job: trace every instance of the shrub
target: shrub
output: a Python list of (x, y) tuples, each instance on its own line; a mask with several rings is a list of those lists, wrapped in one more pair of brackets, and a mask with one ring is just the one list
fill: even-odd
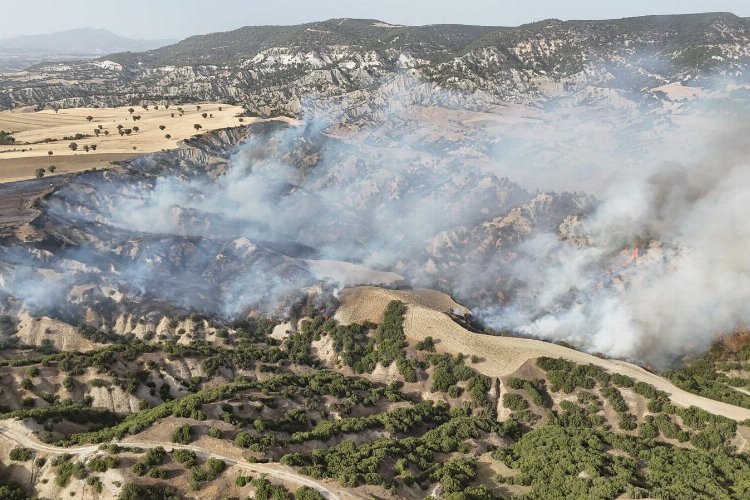
[(9, 456), (10, 460), (17, 461), (27, 461), (31, 459), (32, 455), (32, 451), (26, 448), (19, 447), (11, 450)]
[(430, 476), (441, 483), (445, 492), (450, 493), (461, 492), (473, 481), (476, 475), (477, 463), (475, 459), (463, 458), (456, 458), (437, 464)]
[(433, 337), (427, 336), (422, 340), (416, 343), (415, 346), (416, 350), (431, 352), (435, 352), (435, 345)]
[(606, 398), (614, 410), (619, 413), (628, 411), (628, 406), (618, 389), (611, 387), (603, 387), (600, 392)]
[(177, 462), (183, 465), (187, 468), (192, 468), (197, 462), (197, 457), (194, 451), (190, 450), (182, 449), (175, 449), (172, 453), (173, 459)]
[(139, 485), (132, 483), (127, 483), (122, 489), (118, 500), (178, 500), (182, 497), (177, 490), (172, 486), (160, 485)]
[(60, 465), (57, 472), (56, 482), (59, 486), (64, 487), (68, 485), (71, 477), (74, 477), (78, 479), (82, 479), (86, 476), (86, 471), (84, 467), (81, 463), (66, 461)]
[(173, 443), (186, 444), (190, 443), (192, 435), (191, 428), (189, 424), (184, 424), (176, 429), (171, 436), (171, 440)]
[(519, 390), (524, 389), (529, 395), (533, 403), (538, 406), (547, 407), (551, 407), (551, 401), (547, 392), (544, 380), (538, 380), (534, 381), (511, 377), (506, 382), (511, 389)]
[(403, 316), (406, 311), (406, 306), (403, 302), (397, 301), (392, 301), (387, 305), (384, 315), (383, 321), (378, 327), (375, 333), (375, 338), (377, 349), (378, 359), (383, 366), (388, 366), (399, 357), (405, 345), (405, 336), (403, 330)]
[(503, 396), (503, 406), (513, 411), (518, 411), (526, 409), (529, 407), (527, 400), (521, 396), (517, 394), (505, 393)]
[(148, 466), (161, 465), (166, 457), (166, 453), (163, 447), (159, 446), (158, 447), (150, 449), (146, 452), (143, 462)]
[(620, 429), (627, 430), (635, 430), (637, 427), (636, 419), (634, 415), (626, 412), (619, 412), (618, 415), (618, 424)]
[(417, 373), (415, 368), (411, 361), (408, 360), (402, 355), (396, 360), (397, 368), (404, 378), (404, 382), (417, 382)]
[(97, 493), (101, 493), (103, 490), (103, 486), (99, 478), (94, 476), (92, 476), (87, 478), (86, 483), (87, 485), (92, 487), (93, 491)]
[(109, 469), (114, 469), (118, 467), (119, 463), (119, 459), (113, 456), (103, 457), (95, 456), (89, 461), (87, 465), (89, 470), (93, 472), (104, 472)]
[(461, 387), (460, 387), (456, 385), (450, 387), (447, 393), (449, 397), (453, 398), (457, 398), (460, 397), (463, 391)]
[(615, 373), (610, 376), (610, 382), (614, 385), (618, 387), (630, 388), (634, 387), (635, 383), (634, 379), (628, 376), (619, 373)]
[(639, 427), (639, 437), (646, 439), (653, 439), (657, 437), (659, 433), (658, 428), (649, 422), (643, 422)]
[(214, 458), (210, 458), (206, 461), (205, 465), (209, 473), (215, 477), (217, 476), (226, 469), (226, 463), (222, 460)]
[(303, 486), (294, 491), (294, 496), (295, 500), (324, 500), (325, 497), (318, 491), (308, 486)]
[(150, 469), (148, 473), (148, 477), (152, 478), (156, 478), (163, 479), (167, 477), (167, 470), (162, 467), (154, 467)]
[(261, 477), (252, 481), (251, 484), (255, 490), (255, 500), (286, 500), (291, 498), (291, 494), (287, 489), (280, 485), (276, 485), (270, 482), (267, 478)]

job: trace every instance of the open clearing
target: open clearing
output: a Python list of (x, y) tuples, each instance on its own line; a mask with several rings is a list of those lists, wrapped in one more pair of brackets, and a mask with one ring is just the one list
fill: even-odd
[[(61, 109), (56, 113), (52, 110), (34, 111), (29, 109), (0, 112), (0, 130), (13, 133), (16, 144), (0, 146), (0, 183), (32, 178), (36, 169), (56, 165), (55, 175), (102, 167), (113, 161), (129, 159), (150, 152), (178, 148), (179, 142), (196, 134), (218, 129), (253, 123), (259, 119), (244, 117), (242, 123), (237, 115), (243, 112), (242, 107), (218, 103), (171, 105), (168, 109), (161, 105), (155, 110), (153, 105), (145, 109), (141, 106), (133, 106), (113, 108), (81, 108)], [(84, 146), (96, 146), (95, 150), (84, 151)], [(118, 124), (123, 131), (130, 130), (129, 134), (119, 134)], [(74, 142), (79, 146), (74, 152), (69, 145)], [(77, 133), (87, 137), (74, 139)], [(197, 131), (194, 124), (199, 124), (202, 128)]]
[(343, 324), (366, 321), (382, 322), (384, 309), (391, 300), (401, 300), (408, 305), (404, 323), (404, 331), (408, 341), (415, 342), (431, 336), (436, 340), (438, 351), (469, 356), (477, 355), (481, 360), (471, 366), (482, 374), (492, 377), (506, 377), (513, 373), (529, 360), (544, 356), (567, 359), (580, 364), (589, 363), (603, 367), (612, 373), (616, 372), (650, 384), (658, 389), (669, 393), (673, 403), (682, 407), (695, 406), (709, 412), (739, 421), (750, 419), (750, 410), (699, 396), (678, 388), (663, 378), (628, 362), (604, 359), (555, 344), (527, 338), (503, 337), (473, 333), (463, 328), (448, 316), (447, 312), (462, 314), (465, 309), (445, 294), (431, 290), (398, 291), (372, 287), (347, 288), (340, 294), (341, 305), (334, 317)]

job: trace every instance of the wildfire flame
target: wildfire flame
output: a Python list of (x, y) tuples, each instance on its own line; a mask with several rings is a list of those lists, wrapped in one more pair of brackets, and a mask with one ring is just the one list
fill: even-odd
[[(636, 262), (639, 256), (639, 246), (638, 242), (635, 242), (632, 251), (625, 261), (614, 271), (611, 267), (606, 271), (610, 278), (614, 275), (618, 274), (626, 268), (635, 262)], [(599, 290), (605, 286), (605, 280), (598, 282), (595, 288), (597, 290)]]

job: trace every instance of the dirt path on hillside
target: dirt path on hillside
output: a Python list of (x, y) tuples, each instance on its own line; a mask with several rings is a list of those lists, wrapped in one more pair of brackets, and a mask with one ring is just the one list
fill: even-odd
[[(126, 441), (119, 441), (107, 442), (107, 444), (115, 444), (122, 448), (138, 448), (149, 449), (161, 446), (166, 450), (183, 449), (194, 451), (202, 459), (214, 458), (223, 460), (226, 464), (235, 466), (257, 474), (265, 474), (278, 480), (311, 487), (320, 492), (326, 498), (334, 500), (341, 500), (345, 498), (365, 498), (350, 492), (335, 491), (320, 482), (298, 473), (292, 468), (276, 463), (251, 463), (205, 450), (195, 446), (174, 444), (170, 442), (148, 442), (133, 439)], [(41, 442), (17, 420), (8, 420), (0, 422), (0, 435), (25, 447), (34, 450), (54, 454), (69, 454), (83, 458), (100, 452), (99, 445), (60, 447)]]
[(681, 407), (695, 406), (706, 411), (738, 421), (750, 420), (750, 410), (696, 395), (680, 389), (666, 379), (628, 362), (604, 359), (555, 344), (531, 339), (512, 337), (499, 337), (473, 333), (460, 326), (445, 313), (464, 309), (447, 295), (431, 290), (398, 291), (373, 287), (358, 287), (344, 290), (341, 295), (341, 306), (334, 317), (343, 324), (366, 321), (380, 322), (388, 301), (401, 300), (408, 304), (404, 325), (405, 334), (410, 341), (418, 341), (429, 335), (436, 339), (438, 351), (479, 357), (481, 361), (471, 366), (483, 374), (492, 377), (504, 377), (513, 373), (527, 361), (542, 356), (567, 359), (580, 364), (590, 363), (650, 384), (658, 389), (668, 393), (672, 402)]

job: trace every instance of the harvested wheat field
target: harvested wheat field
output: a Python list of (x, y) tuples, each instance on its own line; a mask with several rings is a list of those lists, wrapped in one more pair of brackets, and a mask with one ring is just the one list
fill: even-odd
[(653, 385), (658, 389), (669, 393), (673, 403), (680, 406), (695, 406), (709, 412), (740, 421), (750, 418), (750, 410), (692, 394), (680, 389), (661, 377), (628, 362), (604, 359), (555, 344), (527, 338), (492, 336), (470, 332), (451, 319), (446, 313), (462, 314), (469, 311), (451, 299), (448, 295), (432, 290), (399, 291), (372, 287), (347, 288), (340, 294), (341, 305), (334, 317), (343, 324), (366, 321), (381, 322), (386, 305), (392, 300), (404, 301), (408, 306), (404, 322), (405, 335), (410, 342), (415, 342), (431, 335), (436, 341), (438, 351), (469, 356), (478, 356), (481, 361), (471, 366), (483, 374), (492, 377), (507, 377), (529, 360), (544, 356), (564, 358), (580, 364), (590, 363)]
[[(258, 119), (236, 116), (243, 112), (242, 107), (218, 103), (172, 105), (168, 108), (161, 106), (135, 106), (111, 108), (78, 108), (36, 111), (29, 109), (0, 112), (0, 130), (11, 133), (15, 139), (15, 144), (0, 146), (0, 182), (8, 182), (33, 177), (37, 168), (45, 168), (45, 175), (56, 175), (105, 166), (112, 161), (128, 159), (145, 153), (176, 148), (179, 142), (196, 134), (223, 128), (252, 123)], [(49, 165), (55, 165), (55, 172), (49, 172)], [(75, 151), (71, 146), (74, 142), (77, 147)]]

